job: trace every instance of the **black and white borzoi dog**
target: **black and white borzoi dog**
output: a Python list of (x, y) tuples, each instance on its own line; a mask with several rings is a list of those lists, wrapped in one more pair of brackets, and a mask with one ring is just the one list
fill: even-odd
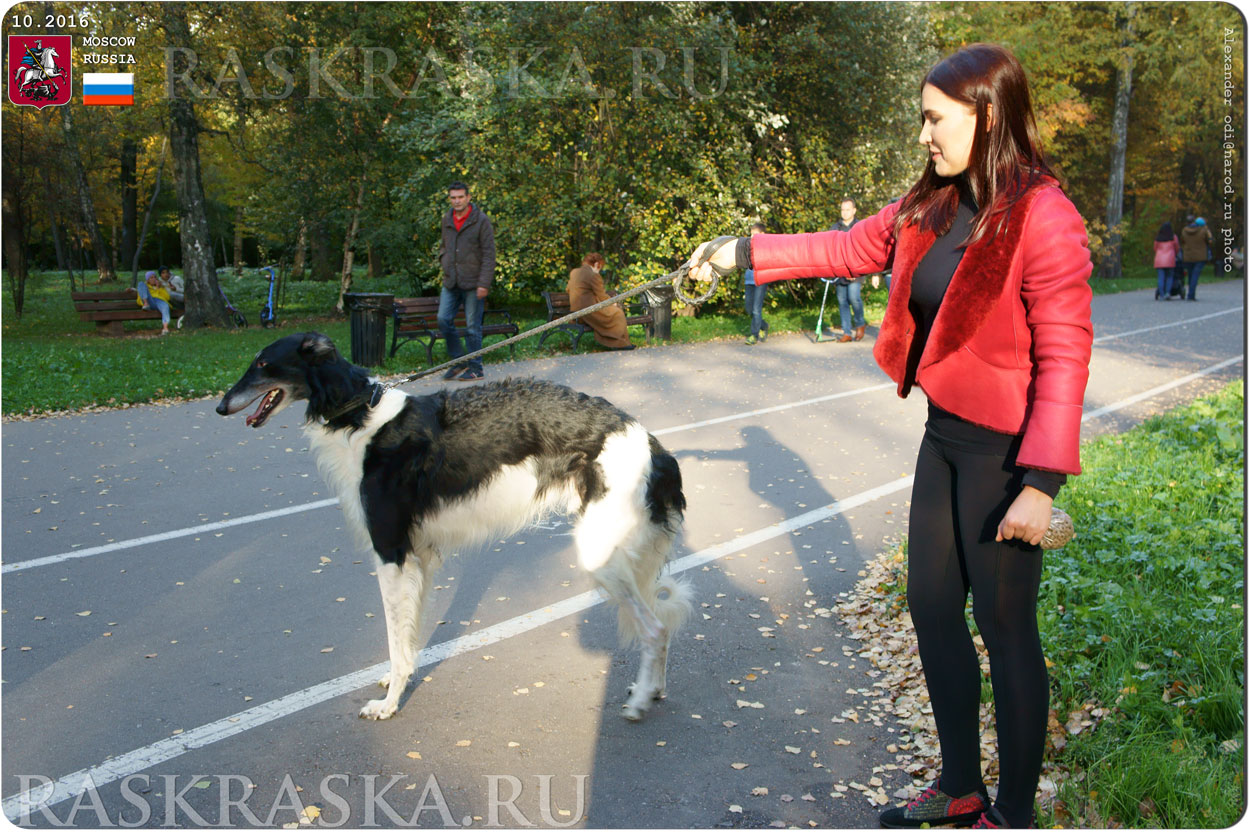
[(678, 462), (638, 422), (608, 402), (540, 379), (513, 379), (422, 396), (382, 389), (365, 371), (342, 358), (330, 338), (316, 332), (286, 336), (263, 349), (215, 409), (227, 416), (262, 400), (245, 422), (256, 429), (292, 402), (307, 400), (306, 432), (320, 472), (336, 492), (349, 525), (374, 552), (386, 620), (390, 670), (379, 682), (388, 689), (385, 698), (367, 702), (359, 716), (375, 719), (391, 717), (416, 665), (421, 608), (444, 553), (512, 534), (552, 511), (577, 515), (574, 536), (579, 563), (617, 606), (621, 638), (641, 645), (641, 663), (623, 713), (635, 721), (665, 692), (668, 643), (691, 609), (688, 585), (662, 572), (682, 522), (685, 505)]

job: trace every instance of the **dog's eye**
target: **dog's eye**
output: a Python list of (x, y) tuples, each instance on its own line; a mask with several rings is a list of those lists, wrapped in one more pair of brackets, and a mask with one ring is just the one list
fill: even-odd
[(268, 362), (262, 359), (257, 359), (257, 368), (263, 368), (267, 366)]

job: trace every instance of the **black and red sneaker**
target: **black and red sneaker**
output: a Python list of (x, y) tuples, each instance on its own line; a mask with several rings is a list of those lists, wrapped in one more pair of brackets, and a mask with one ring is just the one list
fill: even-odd
[[(989, 806), (979, 819), (972, 825), (971, 829), (1002, 829), (1015, 828), (995, 807)], [(1029, 828), (1035, 828), (1035, 823), (1030, 823)]]
[(925, 789), (919, 796), (903, 806), (887, 810), (879, 816), (880, 826), (887, 828), (919, 828), (926, 825), (931, 826), (944, 825), (969, 826), (983, 817), (987, 810), (991, 808), (986, 792), (978, 791), (959, 797), (948, 795), (934, 785)]

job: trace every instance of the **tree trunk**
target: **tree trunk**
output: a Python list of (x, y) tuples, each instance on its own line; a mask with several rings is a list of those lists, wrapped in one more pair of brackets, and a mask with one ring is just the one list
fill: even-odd
[(56, 260), (58, 271), (67, 271), (69, 267), (68, 258), (66, 252), (64, 230), (60, 223), (59, 217), (54, 215), (50, 220)]
[(1104, 278), (1119, 278), (1122, 274), (1122, 230), (1126, 150), (1134, 58), (1133, 49), (1135, 44), (1134, 19), (1137, 12), (1137, 3), (1127, 3), (1117, 19), (1122, 33), (1122, 52), (1116, 63), (1116, 86), (1111, 139), (1111, 159), (1106, 210), (1106, 221), (1108, 232), (1108, 250), (1101, 264), (1100, 273)]
[(343, 294), (351, 289), (352, 281), (352, 269), (354, 261), (354, 252), (353, 247), (359, 226), (360, 215), (363, 209), (365, 186), (365, 178), (362, 174), (358, 187), (357, 195), (350, 222), (345, 238), (342, 270), (340, 276), (340, 292), (336, 306), (338, 313), (344, 313)]
[(137, 285), (138, 277), (139, 259), (144, 246), (155, 204), (160, 191), (164, 165), (168, 147), (168, 138), (166, 137), (163, 141), (161, 154), (155, 177), (152, 196), (146, 208), (142, 226), (131, 264), (132, 268), (132, 285)]
[(59, 108), (67, 152), (77, 184), (80, 207), (85, 227), (90, 236), (100, 282), (115, 280), (113, 263), (97, 221), (93, 197), (79, 151), (77, 134), (74, 128), (71, 115), (72, 107), (66, 106)]
[(243, 211), (242, 207), (237, 207), (236, 210), (234, 228), (234, 272), (236, 277), (241, 277), (243, 272)]
[(8, 277), (16, 316), (20, 320), (24, 304), (24, 291), (27, 275), (27, 261), (22, 239), (24, 228), (24, 220), (20, 197), (14, 185), (16, 177), (11, 175), (3, 177), (2, 208), (2, 232), (4, 254), (8, 270)]
[(368, 277), (372, 279), (382, 276), (384, 269), (379, 251), (370, 240), (367, 244), (368, 270)]
[(309, 240), (311, 260), (310, 268), (312, 281), (330, 281), (332, 274), (332, 267), (330, 263), (330, 247), (327, 237), (326, 224), (324, 220), (317, 220), (310, 230), (310, 240)]
[[(192, 102), (189, 98), (173, 97), (169, 101), (170, 139), (179, 209), (180, 238), (185, 289), (186, 324), (193, 328), (205, 325), (227, 327), (231, 325), (219, 288), (215, 270), (205, 196), (203, 189), (198, 148), (199, 127)], [(181, 4), (168, 4), (164, 6), (165, 27), (172, 46), (190, 47), (190, 33), (185, 6)]]
[(305, 219), (301, 217), (299, 224), (299, 228), (294, 255), (292, 268), (290, 276), (291, 280), (296, 281), (302, 280), (304, 276), (305, 262), (307, 251), (308, 242), (307, 231), (307, 223)]
[(122, 221), (120, 255), (118, 263), (121, 268), (134, 261), (137, 229), (137, 186), (136, 181), (137, 143), (132, 139), (123, 139), (121, 150), (120, 169), (120, 182), (122, 197)]
[(54, 188), (48, 170), (44, 166), (42, 173), (46, 203), (49, 209), (48, 218), (53, 239), (57, 267), (57, 271), (69, 271), (71, 265), (69, 261), (67, 242), (63, 222), (63, 214), (60, 201)]

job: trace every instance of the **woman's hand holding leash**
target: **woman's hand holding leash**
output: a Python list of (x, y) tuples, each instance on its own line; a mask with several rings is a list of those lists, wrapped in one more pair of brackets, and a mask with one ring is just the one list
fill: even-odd
[(737, 237), (725, 236), (701, 244), (692, 255), (689, 261), (690, 269), (689, 273), (692, 278), (704, 282), (712, 280), (714, 276), (720, 277), (730, 273), (737, 268), (736, 251)]
[(1024, 486), (1020, 493), (1012, 503), (998, 527), (996, 541), (1018, 539), (1033, 545), (1040, 545), (1051, 523), (1051, 510), (1053, 499), (1043, 492), (1031, 486)]

